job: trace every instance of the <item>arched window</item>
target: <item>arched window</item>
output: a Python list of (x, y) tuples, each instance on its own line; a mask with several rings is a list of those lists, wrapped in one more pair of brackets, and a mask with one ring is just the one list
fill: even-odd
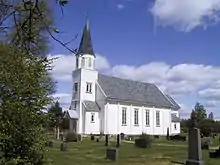
[(76, 57), (76, 68), (80, 67), (79, 66), (79, 59), (80, 58)]
[(85, 59), (86, 58), (82, 57), (81, 62), (81, 68), (84, 68), (85, 66)]
[(91, 68), (92, 66), (92, 59), (90, 58), (88, 58), (88, 67)]

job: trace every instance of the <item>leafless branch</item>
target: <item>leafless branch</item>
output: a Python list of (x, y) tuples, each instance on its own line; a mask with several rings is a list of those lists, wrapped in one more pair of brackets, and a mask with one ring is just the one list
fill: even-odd
[[(31, 0), (27, 1), (28, 0), (21, 0), (23, 7), (23, 9), (18, 7), (13, 4), (6, 4), (4, 0), (0, 0), (0, 5), (3, 6), (4, 6), (10, 9), (10, 13), (5, 15), (2, 20), (0, 20), (0, 28), (1, 30), (9, 28), (6, 26), (1, 26), (5, 22), (11, 17), (13, 18), (14, 25), (16, 30), (16, 33), (11, 43), (16, 44), (15, 40), (16, 41), (20, 41), (22, 37), (22, 36), (26, 34), (28, 38), (28, 41), (23, 41), (26, 42), (30, 42), (22, 46), (26, 45), (27, 47), (25, 48), (30, 50), (30, 44), (38, 44), (33, 41), (36, 36), (32, 35), (33, 18), (34, 20), (35, 18), (33, 13), (37, 11), (39, 15), (39, 17), (41, 17), (42, 22), (45, 29), (48, 33), (51, 38), (60, 44), (68, 50), (73, 53), (76, 54), (76, 50), (74, 50), (70, 49), (67, 45), (77, 39), (78, 34), (72, 39), (69, 41), (65, 43), (61, 41), (53, 35), (53, 32), (51, 28), (47, 24), (44, 20), (45, 19), (42, 12), (39, 8), (39, 0), (34, 0), (36, 1)], [(27, 11), (29, 15), (27, 17), (24, 15), (26, 18), (23, 22), (19, 22), (21, 21), (16, 19), (17, 15), (21, 14), (21, 12), (27, 13)], [(59, 5), (61, 9), (62, 16), (63, 18), (63, 6)], [(27, 26), (29, 28), (23, 28)], [(28, 5), (29, 3), (29, 8), (27, 7)], [(33, 4), (30, 5), (30, 2), (31, 3)]]

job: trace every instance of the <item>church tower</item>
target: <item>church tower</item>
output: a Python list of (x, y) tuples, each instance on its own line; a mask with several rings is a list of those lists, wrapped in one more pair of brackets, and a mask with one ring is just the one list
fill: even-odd
[(85, 117), (84, 106), (85, 102), (95, 103), (96, 93), (96, 82), (98, 78), (98, 73), (95, 69), (95, 54), (93, 49), (90, 31), (89, 22), (87, 18), (87, 20), (83, 30), (82, 36), (79, 47), (76, 54), (76, 64), (72, 74), (73, 84), (72, 100), (71, 101), (70, 111), (76, 111), (78, 116), (77, 125), (77, 132), (80, 133), (85, 132)]
[(84, 27), (82, 36), (79, 48), (76, 55), (76, 68), (74, 69), (81, 69), (79, 68), (88, 69), (94, 70), (95, 62), (95, 55), (93, 49), (91, 37), (89, 23), (88, 18)]

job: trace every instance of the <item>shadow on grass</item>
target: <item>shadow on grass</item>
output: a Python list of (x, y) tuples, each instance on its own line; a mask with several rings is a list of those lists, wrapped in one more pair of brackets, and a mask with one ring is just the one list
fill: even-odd
[(176, 161), (171, 161), (171, 163), (179, 164), (184, 165), (185, 165), (185, 163)]

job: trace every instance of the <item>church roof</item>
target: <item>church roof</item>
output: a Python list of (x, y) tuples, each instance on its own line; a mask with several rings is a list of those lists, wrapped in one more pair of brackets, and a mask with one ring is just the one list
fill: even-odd
[(166, 94), (166, 96), (169, 100), (176, 108), (176, 109), (180, 109), (181, 108), (177, 103), (170, 95)]
[(76, 55), (77, 55), (89, 54), (95, 56), (93, 49), (90, 30), (89, 23), (88, 19), (84, 27), (82, 36), (79, 48)]
[(89, 111), (99, 111), (99, 107), (97, 103), (92, 101), (85, 101), (83, 102), (85, 106), (85, 108)]
[(68, 115), (64, 117), (67, 117), (77, 119), (78, 119), (78, 115), (76, 111), (74, 110), (69, 110), (65, 111), (68, 112), (66, 114)]
[(180, 122), (182, 120), (174, 114), (171, 114), (171, 121), (174, 122)]
[[(106, 95), (108, 99), (112, 100), (123, 101), (127, 101), (131, 102), (140, 103), (148, 106), (163, 107), (170, 108), (174, 110), (178, 110), (180, 108), (178, 104), (172, 99), (168, 99), (166, 95), (157, 88), (154, 84), (141, 82), (125, 79), (99, 74), (98, 77), (98, 82), (101, 87)], [(170, 95), (169, 98), (171, 98)]]

